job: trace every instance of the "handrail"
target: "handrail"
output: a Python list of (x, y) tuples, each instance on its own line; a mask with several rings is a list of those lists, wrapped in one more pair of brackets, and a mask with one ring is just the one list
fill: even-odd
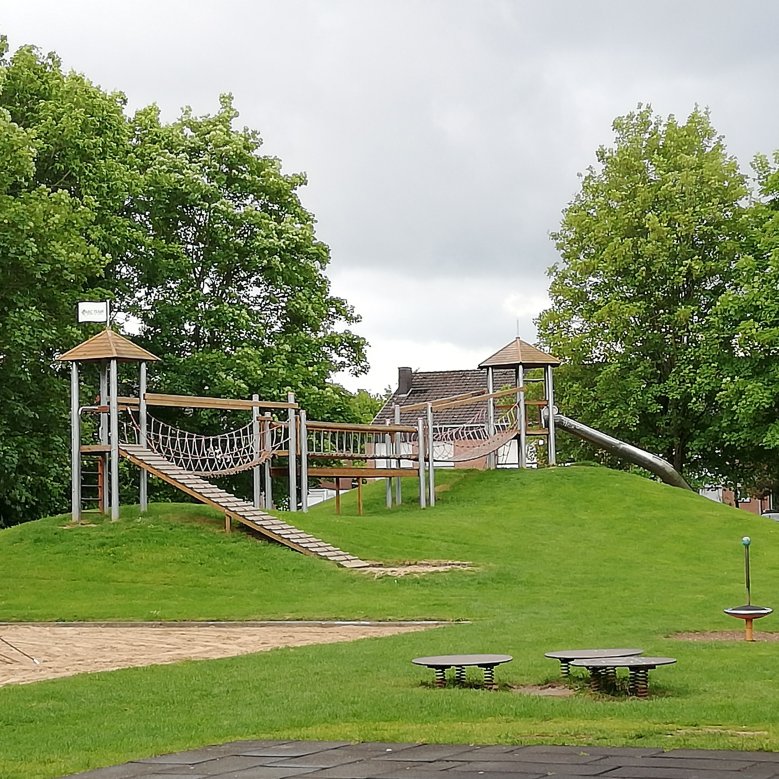
[[(506, 389), (491, 393), (480, 390), (439, 399), (429, 402), (431, 406), (434, 411), (449, 408), (453, 408), (462, 405), (472, 405), (476, 402), (518, 393), (525, 390), (524, 386), (507, 388)], [(428, 402), (420, 402), (399, 407), (402, 412), (406, 412), (427, 409)]]
[[(156, 406), (191, 408), (206, 408), (226, 410), (250, 410), (254, 408), (275, 409), (282, 409), (299, 408), (299, 403), (277, 402), (258, 400), (219, 398), (153, 393), (146, 393), (145, 398), (147, 405)], [(139, 399), (132, 397), (119, 397), (118, 402), (132, 408), (140, 405)]]
[(306, 425), (309, 430), (330, 430), (352, 432), (362, 432), (382, 434), (407, 432), (408, 433), (417, 433), (417, 427), (406, 425), (391, 425), (347, 423), (307, 421)]

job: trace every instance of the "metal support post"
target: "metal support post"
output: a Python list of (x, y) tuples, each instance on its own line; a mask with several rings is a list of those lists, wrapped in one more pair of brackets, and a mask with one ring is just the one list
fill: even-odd
[(418, 444), (418, 464), (419, 486), (419, 498), (420, 506), (423, 510), (426, 506), (425, 465), (425, 447), (424, 420), (420, 417), (417, 422)]
[(119, 517), (119, 444), (118, 421), (118, 362), (115, 358), (110, 361), (109, 383), (110, 387), (109, 405), (110, 425), (110, 480), (111, 520), (116, 521)]
[[(487, 416), (487, 433), (489, 438), (493, 438), (496, 434), (495, 427), (495, 398), (492, 396), (495, 391), (494, 386), (494, 374), (493, 367), (489, 366), (487, 370), (487, 391), (490, 396), (488, 401)], [(490, 452), (487, 457), (487, 465), (488, 469), (495, 469), (497, 466), (497, 454), (494, 452)]]
[[(293, 512), (297, 512), (297, 466), (296, 431), (297, 416), (294, 408), (288, 408), (288, 430), (289, 434), (288, 455), (289, 495), (289, 511)], [(288, 403), (295, 403), (295, 398), (294, 393), (289, 392), (287, 397)]]
[(545, 367), (546, 380), (545, 383), (547, 406), (547, 425), (548, 429), (547, 448), (548, 465), (552, 466), (556, 465), (556, 444), (555, 431), (554, 408), (553, 370), (551, 364)]
[[(395, 465), (397, 468), (401, 468), (401, 435), (399, 432), (394, 434), (394, 446), (396, 458)], [(402, 478), (399, 477), (395, 479), (395, 502), (399, 507), (402, 503)], [(394, 423), (400, 425), (401, 414), (400, 405), (394, 404)]]
[(429, 473), (428, 487), (429, 491), (429, 506), (435, 507), (435, 482), (434, 459), (433, 417), (432, 403), (428, 402), (427, 407), (427, 454)]
[[(264, 508), (267, 510), (273, 510), (273, 504), (271, 462), (270, 454), (263, 465), (264, 473)], [(272, 437), (271, 420), (267, 418), (263, 420), (263, 432), (265, 444), (265, 448), (267, 452), (272, 452)]]
[(81, 454), (80, 447), (81, 443), (80, 402), (79, 372), (77, 362), (73, 361), (71, 365), (71, 467), (72, 489), (72, 518), (73, 522), (79, 523), (81, 518)]
[[(144, 360), (140, 364), (139, 397), (139, 417), (140, 437), (139, 442), (142, 447), (147, 448), (147, 404), (146, 400), (147, 384), (147, 366)], [(148, 508), (148, 474), (144, 469), (140, 469), (139, 500), (141, 513), (147, 512)]]
[[(98, 459), (100, 463), (99, 470), (102, 469), (102, 489), (100, 490), (99, 505), (101, 513), (107, 514), (109, 510), (109, 492), (107, 485), (106, 477), (108, 472), (108, 454), (104, 451), (99, 454)], [(99, 380), (100, 386), (99, 393), (99, 406), (108, 407), (108, 373), (107, 364), (103, 362), (99, 368)], [(107, 447), (109, 443), (109, 416), (107, 412), (101, 412), (99, 416), (99, 440), (100, 444)]]
[(520, 388), (517, 394), (518, 410), (519, 439), (518, 446), (518, 468), (527, 468), (527, 445), (526, 422), (525, 392), (524, 387), (524, 367), (520, 364), (517, 368), (517, 386)]
[(301, 409), (299, 413), (300, 427), (300, 465), (301, 475), (300, 479), (301, 507), (303, 512), (308, 512), (308, 451), (307, 428), (307, 418), (306, 411)]
[(252, 432), (254, 452), (254, 458), (257, 463), (252, 470), (253, 492), (253, 507), (259, 509), (261, 506), (261, 468), (259, 461), (262, 449), (262, 443), (260, 435), (259, 408), (258, 404), (259, 398), (259, 394), (253, 394), (252, 397), (253, 404), (252, 409)]
[[(389, 458), (392, 453), (392, 437), (389, 433), (384, 435), (384, 445), (386, 458), (385, 463), (387, 468), (391, 467), (392, 460)], [(392, 508), (393, 502), (392, 498), (393, 486), (391, 477), (387, 477), (385, 480), (386, 484), (386, 494), (385, 499), (387, 508)], [(386, 420), (384, 424), (389, 425), (389, 420)]]

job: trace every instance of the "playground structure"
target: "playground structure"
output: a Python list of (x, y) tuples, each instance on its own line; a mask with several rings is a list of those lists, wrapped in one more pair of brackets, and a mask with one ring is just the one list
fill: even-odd
[[(435, 467), (480, 463), (496, 468), (499, 452), (516, 440), (517, 468), (531, 467), (528, 442), (532, 437), (545, 439), (548, 465), (556, 464), (555, 424), (644, 465), (677, 486), (688, 486), (668, 464), (652, 455), (598, 433), (555, 412), (552, 369), (560, 362), (517, 338), (478, 367), (486, 369), (487, 387), (419, 402), (391, 403), (389, 416), (368, 425), (309, 420), (291, 392), (285, 401), (196, 397), (147, 392), (147, 364), (159, 358), (108, 328), (57, 358), (71, 364), (71, 407), (72, 521), (80, 522), (84, 497), (82, 457), (91, 457), (97, 464), (96, 507), (116, 520), (119, 515), (119, 461), (123, 458), (140, 469), (139, 500), (141, 513), (148, 509), (148, 474), (223, 512), (228, 532), (235, 520), (267, 537), (304, 553), (320, 556), (351, 568), (366, 563), (266, 513), (274, 508), (272, 477), (286, 477), (288, 485), (287, 508), (292, 512), (308, 510), (308, 487), (311, 480), (348, 478), (357, 484), (359, 514), (362, 510), (362, 484), (365, 479), (385, 478), (387, 507), (403, 502), (401, 479), (416, 476), (420, 508), (436, 505)], [(250, 420), (239, 428), (215, 435), (202, 435), (171, 426), (149, 412), (156, 407), (248, 412)], [(239, 499), (206, 480), (252, 471), (253, 501)], [(81, 364), (96, 365), (99, 383), (96, 403), (82, 405)], [(119, 395), (119, 363), (138, 364), (137, 396)], [(83, 417), (88, 414), (96, 416), (96, 443), (83, 443)], [(542, 392), (528, 398), (526, 371), (534, 371), (528, 382), (542, 382)], [(508, 386), (495, 391), (496, 375), (512, 378)], [(336, 511), (340, 509), (340, 495), (336, 492)]]
[[(148, 474), (165, 481), (191, 497), (224, 512), (226, 531), (237, 521), (270, 539), (304, 553), (319, 556), (347, 567), (362, 567), (367, 563), (268, 514), (274, 507), (272, 477), (285, 476), (288, 483), (288, 510), (308, 510), (308, 484), (311, 479), (348, 477), (357, 481), (360, 510), (363, 479), (386, 478), (388, 506), (402, 501), (401, 478), (418, 477), (420, 506), (434, 505), (436, 447), (453, 443), (435, 428), (433, 404), (411, 424), (363, 425), (309, 420), (291, 393), (285, 402), (259, 400), (199, 397), (153, 393), (147, 391), (147, 364), (159, 359), (109, 328), (60, 356), (58, 360), (71, 363), (71, 403), (72, 519), (80, 523), (84, 498), (83, 457), (96, 462), (96, 505), (114, 521), (119, 517), (119, 461), (124, 458), (140, 470), (139, 503), (141, 512), (148, 510)], [(448, 406), (480, 404), (489, 422), (463, 432), (461, 458), (469, 459), (491, 452), (516, 433), (516, 402), (495, 415), (495, 401), (517, 392), (516, 388), (509, 391), (448, 399)], [(157, 407), (243, 411), (252, 415), (249, 423), (219, 435), (201, 435), (171, 426), (150, 413)], [(251, 470), (253, 478), (253, 501), (244, 501), (206, 480)], [(119, 394), (119, 364), (138, 364), (137, 397)], [(81, 404), (84, 364), (96, 366), (99, 386), (95, 403)], [(96, 442), (84, 443), (85, 415), (95, 416)]]

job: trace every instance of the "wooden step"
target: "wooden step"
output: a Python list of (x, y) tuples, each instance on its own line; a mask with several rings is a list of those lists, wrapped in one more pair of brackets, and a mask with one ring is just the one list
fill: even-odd
[(235, 496), (204, 479), (180, 467), (154, 452), (138, 445), (120, 445), (120, 453), (151, 474), (168, 482), (203, 502), (216, 507), (270, 539), (286, 545), (292, 549), (328, 560), (346, 568), (366, 568), (369, 564), (257, 508), (251, 503)]

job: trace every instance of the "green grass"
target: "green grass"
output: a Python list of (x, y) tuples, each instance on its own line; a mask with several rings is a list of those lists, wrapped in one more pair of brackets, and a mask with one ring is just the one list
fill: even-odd
[[(0, 532), (0, 560), (6, 584), (0, 597), (0, 620), (450, 619), (471, 621), (418, 633), (340, 644), (278, 650), (235, 658), (99, 673), (0, 689), (0, 776), (12, 779), (51, 777), (143, 756), (242, 738), (295, 738), (450, 742), (644, 745), (779, 750), (779, 683), (774, 672), (777, 643), (689, 642), (672, 639), (675, 632), (740, 629), (721, 609), (744, 602), (741, 536), (752, 536), (753, 600), (773, 607), (779, 573), (779, 525), (634, 476), (598, 468), (580, 467), (552, 470), (442, 473), (438, 506), (422, 512), (414, 504), (414, 484), (405, 483), (406, 505), (387, 512), (381, 483), (366, 490), (366, 516), (359, 518), (349, 497), (339, 518), (327, 504), (290, 521), (363, 558), (390, 562), (433, 559), (468, 560), (476, 569), (397, 579), (369, 577), (260, 542), (244, 533), (223, 534), (221, 517), (197, 506), (156, 505), (145, 518), (129, 507), (120, 522), (66, 529), (67, 518), (50, 518)], [(676, 656), (679, 664), (650, 673), (651, 699), (595, 698), (583, 688), (572, 698), (538, 698), (507, 690), (431, 689), (432, 673), (409, 664), (416, 655), (483, 651), (513, 654), (515, 662), (497, 669), (498, 680), (515, 686), (548, 682), (558, 678), (558, 665), (542, 656), (555, 647), (641, 645), (647, 653)], [(756, 623), (758, 637), (776, 619)]]

